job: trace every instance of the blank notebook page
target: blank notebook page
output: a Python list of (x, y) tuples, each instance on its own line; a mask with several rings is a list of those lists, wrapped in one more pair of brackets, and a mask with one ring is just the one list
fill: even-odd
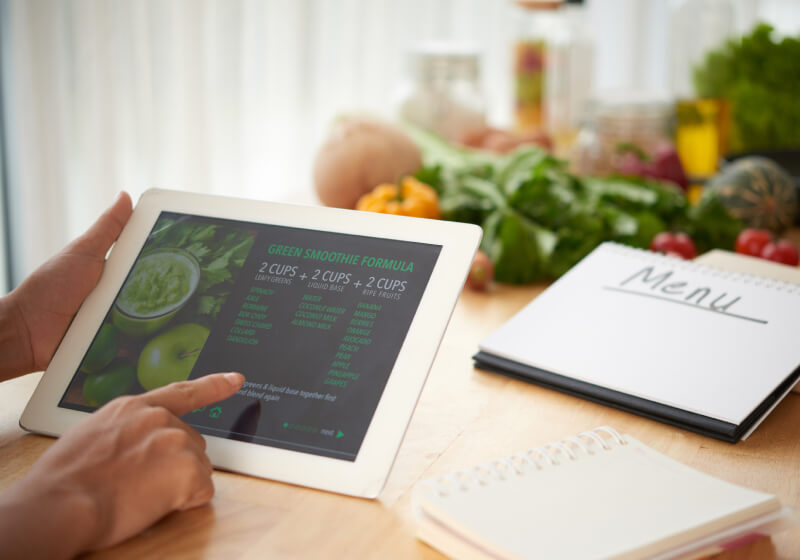
[[(659, 453), (629, 436), (622, 436), (626, 444), (609, 441), (610, 450), (596, 449), (593, 454), (578, 453), (574, 460), (561, 453), (557, 466), (542, 462), (540, 470), (530, 467), (518, 474), (510, 466), (516, 461), (506, 462), (504, 481), (486, 473), (483, 485), (465, 474), (418, 487), (417, 506), (427, 514), (490, 553), (513, 558), (605, 558), (638, 558), (664, 552), (753, 517), (780, 509), (780, 504), (774, 496), (733, 485), (690, 468)], [(478, 478), (481, 468), (470, 471)]]

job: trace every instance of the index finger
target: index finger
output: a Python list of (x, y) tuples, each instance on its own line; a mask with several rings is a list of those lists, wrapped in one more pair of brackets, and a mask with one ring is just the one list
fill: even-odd
[(244, 377), (238, 373), (218, 373), (204, 376), (193, 380), (173, 383), (141, 395), (142, 399), (151, 406), (159, 406), (165, 408), (177, 416), (181, 416), (196, 409), (200, 408), (229, 397), (236, 393), (244, 382)]

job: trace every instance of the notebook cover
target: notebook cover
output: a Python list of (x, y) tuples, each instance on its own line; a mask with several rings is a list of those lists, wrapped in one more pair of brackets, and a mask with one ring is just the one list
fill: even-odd
[(737, 443), (742, 437), (800, 378), (800, 366), (782, 383), (738, 426), (733, 424), (610, 389), (550, 372), (503, 358), (482, 351), (472, 356), (476, 367), (534, 383), (538, 385), (631, 413), (717, 439), (731, 443)]

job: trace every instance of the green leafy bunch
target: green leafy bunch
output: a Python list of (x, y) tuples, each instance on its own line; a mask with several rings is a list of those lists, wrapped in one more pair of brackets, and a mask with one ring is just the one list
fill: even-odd
[(481, 226), (484, 234), (481, 246), (495, 265), (495, 278), (500, 282), (521, 284), (551, 279), (560, 276), (603, 241), (614, 241), (645, 249), (657, 233), (667, 230), (686, 231), (702, 251), (714, 246), (732, 248), (741, 224), (729, 214), (715, 198), (709, 197), (701, 207), (690, 208), (682, 191), (670, 185), (648, 180), (617, 177), (577, 177), (569, 173), (564, 162), (535, 147), (523, 147), (506, 156), (458, 148), (424, 131), (409, 129), (423, 153), (424, 165), (416, 177), (437, 189), (444, 219), (474, 223)]
[(235, 272), (242, 267), (255, 239), (254, 233), (250, 230), (206, 222), (193, 219), (164, 217), (158, 220), (147, 243), (147, 248), (180, 248), (194, 255), (200, 264), (201, 274), (197, 292), (197, 316), (205, 316), (213, 320), (217, 315), (230, 292)]
[(800, 36), (774, 40), (774, 28), (764, 23), (757, 25), (749, 35), (725, 41), (719, 48), (708, 52), (703, 62), (693, 69), (695, 89), (698, 96), (727, 99), (731, 105), (731, 149), (736, 152), (800, 147), (800, 103), (796, 102), (800, 94)]

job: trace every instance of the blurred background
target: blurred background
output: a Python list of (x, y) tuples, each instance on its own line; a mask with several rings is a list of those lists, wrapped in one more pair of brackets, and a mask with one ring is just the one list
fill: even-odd
[[(41, 262), (86, 228), (123, 188), (135, 198), (152, 187), (317, 204), (312, 175), (313, 159), (337, 116), (364, 112), (390, 119), (402, 116), (425, 123), (426, 117), (416, 97), (421, 82), (444, 63), (458, 73), (462, 121), (474, 118), (494, 128), (542, 130), (558, 155), (575, 158), (581, 135), (597, 117), (603, 99), (629, 107), (670, 107), (695, 119), (705, 115), (703, 106), (691, 104), (698, 98), (714, 95), (699, 91), (691, 70), (729, 37), (750, 33), (759, 21), (772, 25), (776, 38), (800, 34), (800, 7), (796, 0), (599, 0), (533, 7), (506, 0), (1, 0), (0, 5), (0, 222), (0, 288), (5, 293)], [(519, 56), (534, 63), (539, 42), (547, 42), (563, 60), (554, 66), (544, 95), (557, 100), (544, 111), (527, 109)], [(427, 122), (445, 136), (460, 134), (441, 123)], [(715, 138), (712, 165), (724, 149)]]

